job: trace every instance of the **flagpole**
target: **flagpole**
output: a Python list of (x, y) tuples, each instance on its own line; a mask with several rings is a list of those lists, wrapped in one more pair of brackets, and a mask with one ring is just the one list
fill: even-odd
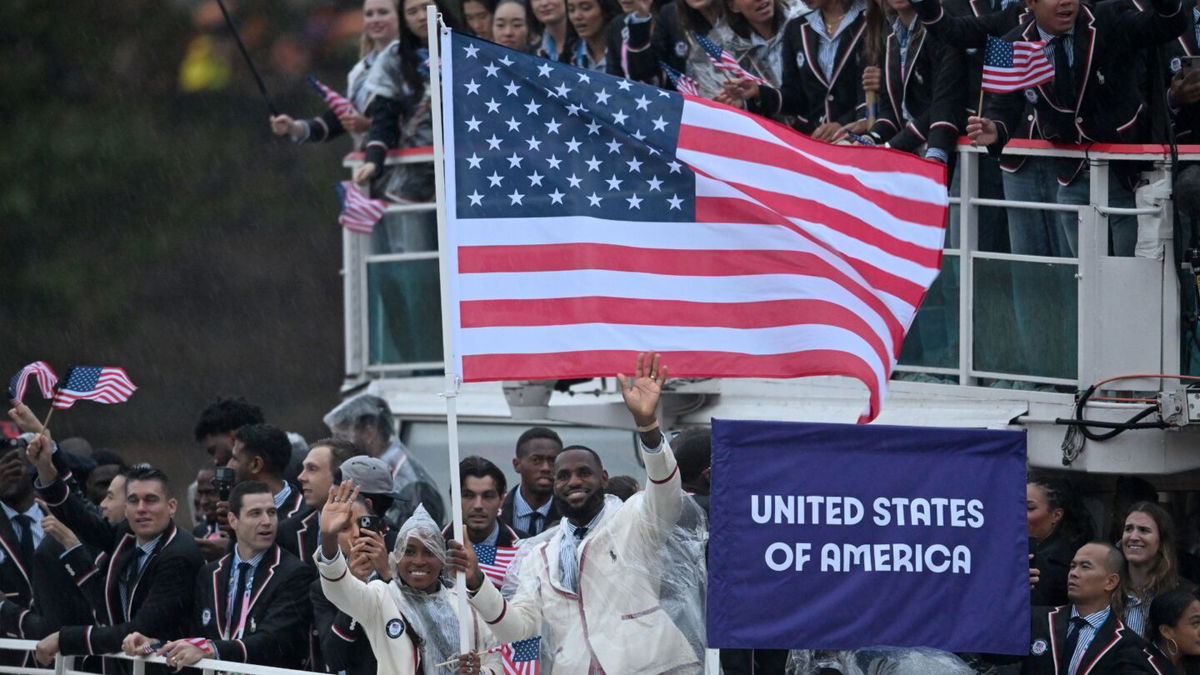
[(268, 94), (266, 87), (243, 42), (239, 32), (222, 0), (217, 0), (218, 5), (242, 55), (248, 66), (256, 82), (257, 86), (265, 101), (269, 111), (274, 116), (278, 116), (278, 112)]
[[(439, 14), (435, 5), (426, 5), (429, 58), (431, 112), (433, 128), (433, 157), (435, 172), (435, 192), (439, 255), (443, 356), (445, 375), (445, 388), (443, 393), (446, 403), (447, 433), (451, 491), (452, 532), (454, 539), (467, 545), (464, 539), (462, 503), (459, 495), (461, 482), (459, 469), (460, 455), (457, 424), (457, 396), (459, 384), (453, 341), (456, 314), (453, 310), (451, 257), (453, 253), (448, 237), (446, 182), (444, 163), (445, 153), (441, 77)], [(467, 627), (471, 624), (464, 573), (455, 573), (456, 614), (459, 622), (459, 654), (466, 654), (471, 650)]]

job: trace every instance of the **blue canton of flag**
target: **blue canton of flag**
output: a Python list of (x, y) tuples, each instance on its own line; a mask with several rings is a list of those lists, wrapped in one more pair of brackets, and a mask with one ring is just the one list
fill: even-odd
[(683, 99), (675, 93), (551, 61), (512, 57), (512, 52), (495, 44), (453, 33), (453, 120), (458, 218), (589, 216), (606, 219), (685, 223), (694, 219), (694, 176), (675, 156)]
[(539, 658), (539, 637), (535, 637), (520, 641), (511, 643), (512, 655), (512, 661), (516, 662), (533, 661)]

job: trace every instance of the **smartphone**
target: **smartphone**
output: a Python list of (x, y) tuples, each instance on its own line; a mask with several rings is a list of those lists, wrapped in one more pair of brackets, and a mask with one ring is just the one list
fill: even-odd
[(214, 476), (212, 480), (212, 484), (218, 491), (220, 501), (228, 501), (231, 489), (236, 479), (236, 474), (234, 469), (227, 467), (217, 467), (214, 471)]
[(359, 517), (359, 530), (369, 530), (377, 533), (381, 533), (382, 527), (382, 517), (371, 515), (365, 515)]
[(1177, 75), (1181, 77), (1194, 80), (1200, 76), (1196, 73), (1200, 73), (1200, 56), (1183, 56), (1178, 58), (1180, 59), (1180, 68)]

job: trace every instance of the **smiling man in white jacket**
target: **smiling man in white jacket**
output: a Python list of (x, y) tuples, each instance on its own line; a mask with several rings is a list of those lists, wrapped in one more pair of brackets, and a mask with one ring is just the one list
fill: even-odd
[(552, 663), (555, 675), (651, 673), (695, 673), (702, 667), (696, 650), (659, 604), (664, 545), (680, 515), (683, 497), (676, 461), (657, 423), (656, 410), (667, 369), (660, 366), (658, 354), (639, 355), (634, 378), (618, 375), (625, 403), (633, 415), (648, 477), (646, 490), (624, 503), (604, 498), (607, 475), (596, 452), (582, 446), (566, 447), (555, 461), (555, 489), (564, 517), (556, 531), (530, 541), (531, 549), (523, 553), (517, 590), (507, 601), (493, 584), (486, 583), (472, 550), (450, 541), (447, 565), (466, 571), (470, 602), (498, 639), (505, 643), (541, 634), (543, 661)]

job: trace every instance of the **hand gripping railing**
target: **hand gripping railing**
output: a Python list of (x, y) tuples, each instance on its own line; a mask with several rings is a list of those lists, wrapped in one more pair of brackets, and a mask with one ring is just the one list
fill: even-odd
[[(311, 675), (311, 671), (305, 671), (209, 659), (203, 659), (186, 669), (201, 671), (205, 675), (216, 675), (216, 673), (227, 673), (241, 675)], [(74, 675), (78, 673), (82, 675), (92, 675), (87, 671), (75, 670), (75, 656), (64, 656), (60, 654), (56, 657), (52, 668), (44, 668), (0, 665), (0, 673), (18, 675)], [(123, 660), (132, 662), (132, 675), (144, 675), (146, 663), (166, 664), (166, 660), (160, 656), (140, 657), (132, 657), (122, 654), (112, 654), (104, 657)], [(33, 652), (38, 642), (34, 640), (0, 639), (0, 652)]]

